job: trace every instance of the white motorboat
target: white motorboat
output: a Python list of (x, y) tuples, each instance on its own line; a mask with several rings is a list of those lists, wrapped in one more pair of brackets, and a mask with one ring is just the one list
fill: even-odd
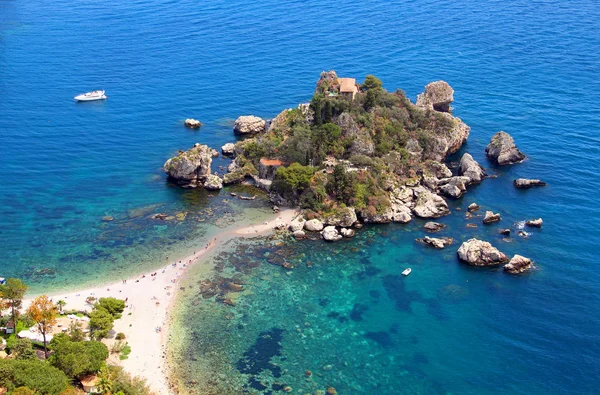
[(86, 101), (103, 100), (107, 98), (107, 97), (104, 90), (96, 90), (98, 91), (94, 91), (81, 94), (74, 97), (75, 102), (76, 101)]
[(411, 268), (408, 268), (406, 269), (402, 272), (403, 277), (404, 276), (408, 276), (411, 272), (412, 271)]

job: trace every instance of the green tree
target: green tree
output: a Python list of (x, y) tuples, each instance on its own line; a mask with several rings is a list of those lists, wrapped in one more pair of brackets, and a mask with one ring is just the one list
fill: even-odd
[(97, 385), (97, 388), (100, 394), (110, 394), (113, 388), (112, 375), (110, 371), (109, 371), (107, 367), (103, 367), (98, 375), (99, 381)]
[(11, 308), (11, 314), (12, 320), (16, 325), (17, 319), (18, 311), (22, 305), (22, 301), (25, 294), (28, 288), (20, 279), (14, 278), (7, 279), (5, 284), (0, 285), (0, 298), (2, 298), (4, 302), (5, 308)]
[(21, 387), (26, 387), (42, 394), (58, 395), (68, 387), (68, 380), (64, 373), (44, 362), (36, 359), (32, 360), (9, 360), (0, 360), (0, 387), (5, 387), (11, 390)]
[(323, 97), (320, 95), (315, 95), (311, 101), (310, 108), (313, 110), (314, 114), (314, 124), (318, 126), (322, 125), (323, 124), (322, 115), (322, 103)]
[(302, 192), (310, 183), (311, 177), (313, 176), (315, 169), (311, 166), (303, 166), (298, 163), (294, 163), (287, 167), (279, 167), (276, 172), (275, 178), (273, 184), (276, 191), (289, 198), (290, 198)]
[(63, 310), (63, 308), (67, 303), (63, 300), (58, 300), (60, 301), (56, 301), (58, 302), (56, 303), (59, 309), (60, 314), (62, 314)]
[(22, 386), (22, 387), (15, 388), (12, 392), (11, 395), (37, 395), (35, 391), (27, 387)]
[(90, 322), (89, 320), (90, 337), (96, 340), (99, 340), (107, 337), (114, 324), (114, 317), (106, 310), (102, 308), (95, 309), (89, 314)]
[(98, 309), (104, 309), (112, 315), (116, 319), (120, 319), (125, 307), (125, 301), (123, 300), (112, 297), (108, 297), (104, 298), (100, 298), (98, 302), (96, 303), (95, 308)]
[(327, 100), (325, 102), (325, 112), (324, 121), (325, 123), (329, 123), (332, 122), (333, 113), (331, 101)]
[(72, 321), (69, 326), (68, 333), (72, 341), (84, 341), (85, 339), (85, 334), (82, 329), (82, 324), (78, 321)]
[(29, 339), (21, 338), (23, 339), (18, 339), (16, 344), (12, 352), (16, 355), (16, 360), (30, 360), (36, 358), (36, 354), (33, 348), (31, 341)]
[(364, 91), (374, 90), (378, 90), (382, 89), (382, 81), (373, 75), (367, 75), (362, 85), (361, 84), (361, 89)]
[(42, 334), (44, 346), (45, 358), (48, 358), (47, 342), (46, 337), (47, 332), (56, 324), (57, 311), (56, 307), (46, 295), (42, 295), (42, 296), (35, 298), (27, 310), (28, 316), (35, 322), (40, 333)]
[(334, 169), (331, 182), (327, 184), (329, 192), (335, 196), (337, 200), (346, 203), (350, 203), (350, 200), (356, 195), (356, 184), (353, 175), (348, 173), (344, 165), (339, 164), (334, 167)]
[(55, 336), (50, 343), (50, 347), (53, 352), (49, 359), (50, 364), (64, 372), (70, 379), (78, 379), (86, 375), (99, 371), (102, 367), (109, 354), (107, 346), (98, 341), (72, 341), (70, 337), (62, 333)]
[(113, 385), (113, 391), (117, 392), (121, 392), (128, 395), (146, 395), (150, 394), (150, 390), (145, 380), (138, 377), (133, 377), (123, 370), (122, 366), (111, 365), (106, 366), (110, 372)]

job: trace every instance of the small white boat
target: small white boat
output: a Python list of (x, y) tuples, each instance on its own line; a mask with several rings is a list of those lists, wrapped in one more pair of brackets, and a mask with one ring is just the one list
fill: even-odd
[(102, 100), (107, 98), (107, 97), (104, 90), (96, 90), (98, 91), (94, 91), (81, 94), (74, 97), (75, 102), (76, 101), (87, 101)]
[(408, 276), (411, 272), (412, 271), (411, 268), (408, 268), (406, 269), (402, 272), (403, 277), (404, 276)]

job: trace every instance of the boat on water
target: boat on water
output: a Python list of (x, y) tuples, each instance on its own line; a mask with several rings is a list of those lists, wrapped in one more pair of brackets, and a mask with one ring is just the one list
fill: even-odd
[(411, 273), (412, 269), (410, 268), (406, 268), (408, 269), (405, 269), (402, 273), (403, 276), (407, 276)]
[(103, 100), (107, 98), (107, 97), (104, 90), (96, 90), (98, 91), (94, 91), (81, 94), (74, 97), (75, 102), (76, 101), (86, 101)]

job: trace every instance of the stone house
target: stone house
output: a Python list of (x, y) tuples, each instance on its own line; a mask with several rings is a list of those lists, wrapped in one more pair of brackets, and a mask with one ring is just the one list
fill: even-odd
[(339, 87), (340, 95), (353, 101), (356, 95), (359, 91), (359, 86), (356, 82), (356, 79), (352, 78), (338, 78), (340, 89)]

